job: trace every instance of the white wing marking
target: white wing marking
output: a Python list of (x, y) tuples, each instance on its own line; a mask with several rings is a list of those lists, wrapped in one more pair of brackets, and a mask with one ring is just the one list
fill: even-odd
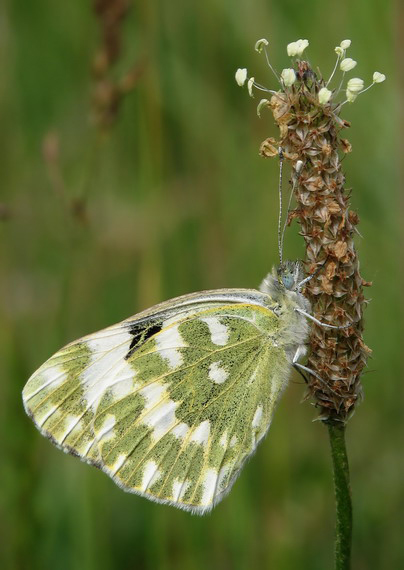
[(121, 468), (125, 461), (127, 456), (124, 454), (119, 454), (117, 458), (110, 470), (112, 475), (115, 475), (119, 470)]
[(42, 418), (36, 420), (38, 425), (38, 426), (42, 428), (45, 423), (58, 408), (59, 407), (55, 405), (50, 408), (49, 409)]
[(263, 413), (263, 409), (262, 405), (259, 405), (256, 410), (252, 421), (252, 427), (255, 428), (259, 427), (259, 425), (260, 425)]
[[(133, 337), (123, 327), (120, 332), (112, 336), (102, 336), (102, 343), (100, 343), (100, 338), (97, 334), (86, 340), (87, 346), (91, 352), (91, 359), (87, 367), (81, 374), (81, 379), (85, 397), (89, 406), (95, 411), (101, 398), (107, 389), (118, 382), (121, 382), (123, 378), (128, 379), (134, 377), (134, 371), (132, 367), (124, 358), (127, 354)], [(120, 366), (116, 369), (116, 362), (119, 362)]]
[(210, 433), (210, 420), (205, 420), (198, 425), (193, 431), (189, 441), (192, 442), (198, 443), (202, 445), (206, 445), (208, 441)]
[(112, 394), (113, 399), (118, 400), (122, 399), (132, 393), (134, 389), (134, 384), (133, 379), (136, 377), (137, 373), (136, 371), (132, 369), (132, 376), (130, 377), (117, 379), (119, 380), (110, 386)]
[(217, 345), (224, 346), (228, 343), (229, 337), (228, 327), (221, 323), (219, 319), (215, 317), (207, 317), (200, 320), (207, 324), (209, 328), (212, 343)]
[(157, 350), (165, 360), (167, 360), (169, 364), (172, 368), (182, 365), (184, 360), (182, 355), (177, 349), (188, 346), (179, 332), (178, 325), (173, 325), (168, 328), (161, 330), (155, 337), (155, 341), (157, 346)]
[(183, 422), (181, 423), (180, 423), (171, 430), (171, 432), (175, 437), (183, 439), (186, 437), (190, 429), (189, 425)]
[(172, 400), (164, 401), (154, 407), (155, 408), (143, 417), (143, 423), (152, 428), (152, 437), (154, 441), (158, 440), (176, 425), (176, 418), (175, 413), (178, 403)]
[(61, 435), (57, 440), (60, 445), (66, 438), (71, 431), (77, 426), (80, 421), (80, 417), (75, 416), (71, 414), (66, 416), (65, 421), (66, 426), (64, 434)]
[(201, 504), (206, 506), (211, 504), (213, 500), (217, 482), (218, 478), (218, 472), (214, 469), (211, 468), (206, 470), (203, 480), (203, 491), (202, 495)]
[(24, 397), (27, 402), (30, 399), (35, 396), (44, 389), (52, 385), (53, 388), (56, 388), (61, 385), (67, 376), (65, 371), (59, 364), (55, 364), (50, 367), (43, 368), (41, 367), (35, 374), (40, 384), (33, 392), (27, 394), (27, 390), (25, 389)]
[(144, 492), (155, 482), (161, 477), (161, 473), (158, 469), (158, 465), (154, 461), (150, 460), (145, 464), (144, 469), (141, 486), (141, 490)]
[(226, 432), (225, 430), (221, 436), (219, 441), (222, 446), (225, 447), (227, 446), (228, 442), (227, 429)]
[(190, 481), (181, 481), (177, 479), (174, 479), (172, 489), (172, 496), (174, 501), (180, 501), (183, 497), (187, 490), (190, 485)]
[[(108, 439), (113, 436), (113, 427), (114, 429), (116, 423), (116, 419), (114, 415), (112, 414), (107, 414), (102, 425), (97, 431), (96, 438), (99, 441), (103, 440)], [(107, 436), (108, 435), (107, 439), (105, 436)]]
[(226, 381), (229, 375), (229, 374), (225, 369), (220, 366), (221, 362), (220, 361), (218, 362), (214, 362), (210, 364), (209, 369), (209, 377), (214, 383), (221, 384)]

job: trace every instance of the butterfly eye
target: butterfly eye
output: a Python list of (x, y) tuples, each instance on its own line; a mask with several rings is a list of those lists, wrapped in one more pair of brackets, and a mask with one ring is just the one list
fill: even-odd
[(286, 289), (290, 290), (294, 287), (295, 281), (293, 274), (288, 273), (290, 274), (285, 274), (281, 276), (281, 278), (282, 282)]

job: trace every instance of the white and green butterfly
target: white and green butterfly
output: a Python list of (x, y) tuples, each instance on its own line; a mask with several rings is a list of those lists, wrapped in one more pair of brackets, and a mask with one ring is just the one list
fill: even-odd
[(244, 463), (268, 431), (277, 402), (286, 385), (293, 365), (306, 369), (296, 361), (304, 353), (307, 335), (310, 304), (300, 291), (304, 282), (299, 262), (286, 262), (266, 277), (259, 289), (224, 289), (190, 294), (165, 302), (108, 328), (67, 345), (48, 360), (30, 377), (23, 391), (24, 407), (40, 432), (62, 449), (103, 470), (124, 490), (198, 514), (206, 513), (229, 492)]

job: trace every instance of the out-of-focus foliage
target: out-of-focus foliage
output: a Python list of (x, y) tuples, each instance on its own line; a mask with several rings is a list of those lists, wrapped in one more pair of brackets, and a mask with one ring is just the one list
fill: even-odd
[[(379, 1), (348, 3), (207, 0), (203, 3), (178, 2), (134, 2), (123, 23), (122, 51), (111, 74), (119, 80), (133, 64), (141, 66), (132, 91), (125, 97), (113, 125), (103, 134), (93, 124), (94, 78), (89, 69), (100, 42), (100, 29), (89, 2), (68, 2), (7, 0), (0, 5), (0, 244), (1, 266), (0, 291), (0, 427), (2, 456), (0, 462), (0, 567), (10, 569), (238, 569), (324, 569), (332, 566), (333, 492), (326, 431), (320, 423), (311, 423), (316, 414), (308, 402), (300, 403), (305, 390), (296, 376), (281, 402), (268, 438), (243, 472), (230, 495), (210, 516), (200, 518), (123, 493), (102, 473), (57, 450), (36, 431), (22, 409), (20, 392), (28, 376), (49, 356), (68, 341), (118, 321), (160, 300), (199, 289), (225, 287), (255, 287), (276, 260), (277, 161), (258, 158), (258, 146), (266, 136), (277, 136), (269, 114), (257, 120), (254, 104), (233, 80), (236, 67), (246, 67), (265, 84), (276, 87), (263, 58), (252, 49), (257, 38), (269, 37), (272, 62), (279, 69), (289, 66), (285, 44), (302, 37), (310, 40), (307, 57), (327, 75), (334, 65), (334, 47), (347, 37), (353, 40), (349, 55), (360, 62), (354, 74), (370, 81), (374, 69), (386, 73), (388, 80), (345, 108), (342, 116), (353, 123), (346, 135), (354, 146), (344, 162), (348, 185), (353, 187), (352, 202), (362, 218), (357, 242), (364, 277), (374, 282), (366, 315), (366, 341), (375, 351), (363, 379), (365, 400), (349, 423), (348, 436), (355, 514), (354, 569), (398, 568), (404, 563), (403, 508), (402, 397), (399, 352), (399, 245), (397, 56), (394, 36), (395, 16), (392, 2)], [(296, 227), (287, 233), (286, 254), (293, 258), (303, 256), (303, 244)]]

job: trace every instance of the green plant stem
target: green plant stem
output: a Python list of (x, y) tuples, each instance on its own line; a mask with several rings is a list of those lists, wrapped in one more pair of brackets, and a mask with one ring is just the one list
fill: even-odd
[(349, 469), (345, 440), (345, 425), (332, 424), (328, 423), (328, 428), (333, 466), (336, 506), (336, 530), (335, 553), (335, 570), (349, 570), (351, 557), (352, 525), (352, 507), (350, 486)]

